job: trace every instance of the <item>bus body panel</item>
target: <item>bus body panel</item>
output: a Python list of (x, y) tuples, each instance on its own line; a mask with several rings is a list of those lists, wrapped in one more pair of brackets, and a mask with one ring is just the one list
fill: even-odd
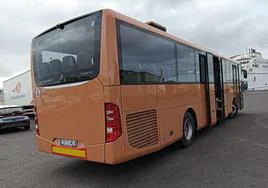
[(84, 82), (78, 85), (63, 87), (46, 87), (40, 88), (40, 96), (36, 98), (36, 102), (40, 135), (43, 138), (52, 142), (56, 139), (60, 139), (61, 138), (78, 140), (82, 144), (86, 146), (90, 145), (103, 144), (105, 141), (105, 128), (104, 105), (103, 87), (98, 78), (84, 83)]
[(124, 152), (124, 137), (121, 135), (118, 139), (111, 143), (106, 143), (105, 146), (105, 163), (110, 164), (118, 164), (124, 161), (125, 161)]
[(233, 86), (234, 88), (233, 84), (229, 83), (225, 83), (224, 86), (224, 91), (225, 95), (224, 93), (225, 99), (224, 97), (225, 105), (225, 117), (227, 118), (232, 112), (232, 106), (233, 100), (238, 94), (238, 93), (234, 91)]
[[(125, 151), (126, 160), (149, 153), (153, 150), (164, 147), (182, 138), (182, 123), (183, 117), (186, 111), (191, 108), (195, 113), (199, 128), (203, 127), (207, 125), (207, 118), (203, 115), (202, 111), (205, 111), (205, 102), (204, 85), (194, 84), (172, 84), (168, 85), (122, 85), (121, 88), (122, 99), (123, 119)], [(128, 131), (128, 127), (127, 116), (132, 114), (144, 112), (155, 108), (157, 116), (158, 142), (149, 147), (137, 149), (129, 144)], [(140, 116), (141, 120), (145, 116)]]
[(158, 102), (159, 108), (169, 108), (177, 106), (190, 106), (193, 104), (200, 103), (199, 97), (200, 95), (200, 89), (201, 85), (197, 84), (169, 84), (165, 85), (158, 85)]
[(172, 143), (177, 140), (178, 140), (183, 137), (182, 128), (182, 124), (183, 114), (185, 110), (184, 106), (172, 106), (174, 107), (167, 108), (163, 108), (158, 110), (158, 116), (160, 129), (160, 133), (161, 147), (164, 147)]
[[(116, 164), (121, 162), (125, 160), (124, 157), (124, 127), (123, 128), (123, 132), (119, 138), (113, 142), (111, 143), (106, 143), (105, 146), (105, 163), (112, 164)], [(104, 89), (105, 102), (107, 102), (115, 104), (121, 108), (119, 109), (122, 109), (121, 106), (122, 102), (121, 101), (121, 90), (120, 86), (105, 86)], [(124, 126), (123, 122), (123, 114), (121, 110), (120, 110), (121, 124), (121, 126)]]
[[(82, 147), (86, 149), (88, 154), (86, 159), (91, 161), (112, 163), (119, 160), (123, 161), (123, 152), (117, 152), (120, 157), (111, 157), (105, 160), (105, 153), (105, 152), (109, 153), (106, 156), (113, 156), (115, 152), (110, 152), (109, 145), (112, 144), (108, 144), (105, 151), (105, 113), (104, 105), (105, 101), (110, 102), (112, 101), (110, 88), (104, 90), (103, 86), (108, 85), (119, 85), (119, 74), (115, 74), (118, 70), (116, 42), (115, 37), (115, 21), (113, 13), (111, 10), (103, 10), (102, 17), (101, 39), (100, 62), (100, 72), (97, 78), (96, 78), (78, 86), (72, 87), (56, 87), (52, 89), (38, 88), (41, 92), (40, 97), (35, 97), (35, 102), (37, 107), (40, 136), (37, 136), (37, 141), (38, 149), (45, 152), (52, 153), (51, 146), (56, 143), (52, 140), (63, 138), (77, 140), (81, 143)], [(37, 88), (35, 82), (33, 82), (33, 92), (35, 93)], [(121, 101), (113, 102), (120, 107)], [(120, 99), (120, 96), (114, 96), (114, 99)], [(32, 71), (32, 77), (34, 81), (34, 75)], [(33, 65), (31, 65), (32, 69), (33, 71)]]
[(197, 130), (201, 129), (202, 128), (203, 128), (208, 125), (208, 120), (207, 103), (205, 88), (207, 86), (204, 84), (200, 84), (200, 92), (199, 90), (200, 94), (199, 97), (200, 103), (200, 107), (198, 111), (197, 112)]
[(157, 124), (156, 131), (155, 131), (157, 135), (154, 137), (157, 141), (153, 144), (150, 144), (146, 146), (142, 147), (136, 146), (136, 143), (132, 142), (131, 138), (136, 137), (140, 138), (140, 140), (135, 141), (140, 143), (137, 143), (142, 145), (145, 141), (149, 141), (142, 138), (144, 134), (142, 133), (145, 133), (141, 131), (147, 131), (148, 135), (150, 131), (151, 130), (146, 129), (142, 130), (141, 126), (148, 124), (148, 122), (144, 121), (143, 123), (142, 118), (143, 117), (136, 119), (139, 123), (135, 124), (138, 126), (136, 126), (137, 132), (133, 133), (132, 134), (133, 128), (132, 131), (128, 123), (128, 116), (138, 113), (141, 113), (147, 111), (152, 110), (152, 108), (149, 109), (137, 110), (132, 111), (124, 112), (122, 117), (123, 121), (124, 144), (124, 160), (127, 161), (147, 154), (160, 149), (159, 130), (159, 121), (157, 116), (157, 121), (156, 126)]
[(183, 116), (188, 109), (192, 109), (195, 113), (198, 124), (197, 123), (198, 128), (207, 125), (206, 118), (206, 113), (201, 115), (201, 111), (205, 110), (205, 103), (204, 86), (197, 84), (170, 84), (166, 85), (158, 85), (157, 98), (158, 96), (158, 113), (160, 126), (160, 130), (161, 146), (167, 145), (181, 138), (183, 134), (182, 131)]
[(234, 95), (234, 92), (232, 88), (232, 84), (228, 83), (227, 85), (228, 91), (227, 90), (228, 100), (227, 101), (228, 105), (227, 103), (228, 107), (227, 110), (229, 114), (232, 112), (232, 103)]
[(215, 88), (214, 84), (209, 84), (209, 88), (210, 102), (211, 119), (211, 126), (213, 126), (217, 123), (216, 108), (216, 101)]
[[(154, 130), (154, 134), (158, 134), (155, 137), (156, 141), (155, 144), (143, 147), (137, 149), (135, 143), (133, 143), (134, 147), (132, 146), (129, 140), (136, 137), (139, 137), (138, 134), (142, 133), (143, 130), (147, 131), (147, 127), (143, 129), (142, 124), (150, 126), (148, 121), (150, 121), (150, 116), (149, 118), (145, 117), (147, 112), (153, 110), (157, 111), (157, 90), (156, 85), (121, 85), (122, 110), (123, 115), (122, 118), (123, 125), (124, 141), (124, 149), (125, 159), (128, 160), (148, 153), (149, 151), (158, 149), (160, 148), (159, 133), (159, 126), (157, 114), (154, 121), (156, 126)], [(129, 118), (126, 116), (133, 116), (138, 113), (131, 123), (128, 124), (127, 119)], [(138, 132), (134, 132), (135, 127), (141, 129), (136, 131)], [(146, 114), (138, 114), (143, 112)], [(143, 120), (144, 117), (144, 122)]]
[(157, 107), (157, 86), (155, 85), (122, 85), (121, 88), (122, 105), (122, 109), (123, 113), (131, 111), (140, 111), (145, 110), (156, 109)]
[(116, 26), (115, 21), (114, 14), (113, 10), (105, 9), (102, 14), (102, 24), (101, 41), (101, 45), (100, 66), (100, 73), (98, 76), (99, 79), (105, 87), (106, 86), (120, 85), (119, 71), (118, 54), (117, 48), (116, 31)]

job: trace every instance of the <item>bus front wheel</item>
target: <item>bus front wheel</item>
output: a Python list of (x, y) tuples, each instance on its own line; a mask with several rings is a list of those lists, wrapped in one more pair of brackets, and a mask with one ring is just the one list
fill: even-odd
[(190, 112), (186, 112), (184, 116), (183, 123), (183, 137), (181, 141), (181, 146), (185, 148), (190, 146), (193, 142), (195, 135), (195, 122), (193, 116)]

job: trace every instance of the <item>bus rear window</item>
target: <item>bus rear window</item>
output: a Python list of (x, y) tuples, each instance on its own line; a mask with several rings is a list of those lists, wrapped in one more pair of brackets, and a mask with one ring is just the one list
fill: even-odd
[(100, 44), (101, 22), (101, 12), (100, 12), (63, 24), (61, 24), (45, 33), (33, 39), (32, 51), (33, 55), (33, 64), (35, 80), (38, 86), (47, 86), (82, 81), (89, 80), (94, 78), (99, 74)]

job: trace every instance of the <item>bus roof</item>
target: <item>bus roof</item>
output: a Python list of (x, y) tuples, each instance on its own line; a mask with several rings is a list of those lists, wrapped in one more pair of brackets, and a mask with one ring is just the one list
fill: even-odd
[[(61, 24), (67, 24), (74, 21), (87, 16), (91, 15), (100, 11), (106, 10), (104, 8), (103, 10), (99, 10), (89, 13), (79, 16), (63, 22), (59, 23), (52, 27), (39, 34), (32, 39), (34, 39), (48, 32), (57, 28), (58, 28), (58, 25)], [(108, 8), (107, 10), (109, 10)]]
[(113, 10), (109, 10), (112, 11), (115, 13), (117, 19), (130, 23), (141, 28), (145, 29), (163, 36), (178, 42), (179, 43), (186, 45), (201, 51), (210, 53), (214, 55), (215, 56), (226, 59), (227, 60), (237, 64), (238, 63), (234, 61), (227, 57), (225, 57), (219, 54), (212, 50), (197, 44), (194, 44), (183, 39), (177, 37), (167, 32), (161, 30), (142, 22), (130, 17), (124, 15), (120, 13)]
[[(115, 17), (115, 18), (119, 19), (123, 21), (131, 23), (141, 28), (145, 29), (163, 36), (176, 41), (179, 43), (184, 44), (191, 47), (201, 51), (210, 53), (218, 57), (223, 58), (234, 63), (238, 64), (238, 63), (231, 59), (227, 57), (220, 55), (214, 51), (200, 45), (194, 44), (185, 40), (172, 35), (169, 33), (161, 30), (149, 25), (148, 24), (137, 20), (128, 16), (122, 14), (118, 12), (111, 9), (103, 9), (79, 16), (61, 23), (59, 24), (67, 24), (76, 20), (95, 13), (100, 12), (98, 11), (111, 12)], [(58, 27), (56, 25), (54, 26), (34, 37), (34, 39)]]

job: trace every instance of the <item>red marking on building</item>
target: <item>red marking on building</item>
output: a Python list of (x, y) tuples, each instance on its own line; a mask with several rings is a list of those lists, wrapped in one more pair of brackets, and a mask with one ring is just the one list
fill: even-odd
[(16, 87), (12, 90), (13, 94), (15, 92), (18, 94), (20, 94), (21, 90), (21, 86), (22, 87), (20, 82), (19, 81), (16, 85)]

